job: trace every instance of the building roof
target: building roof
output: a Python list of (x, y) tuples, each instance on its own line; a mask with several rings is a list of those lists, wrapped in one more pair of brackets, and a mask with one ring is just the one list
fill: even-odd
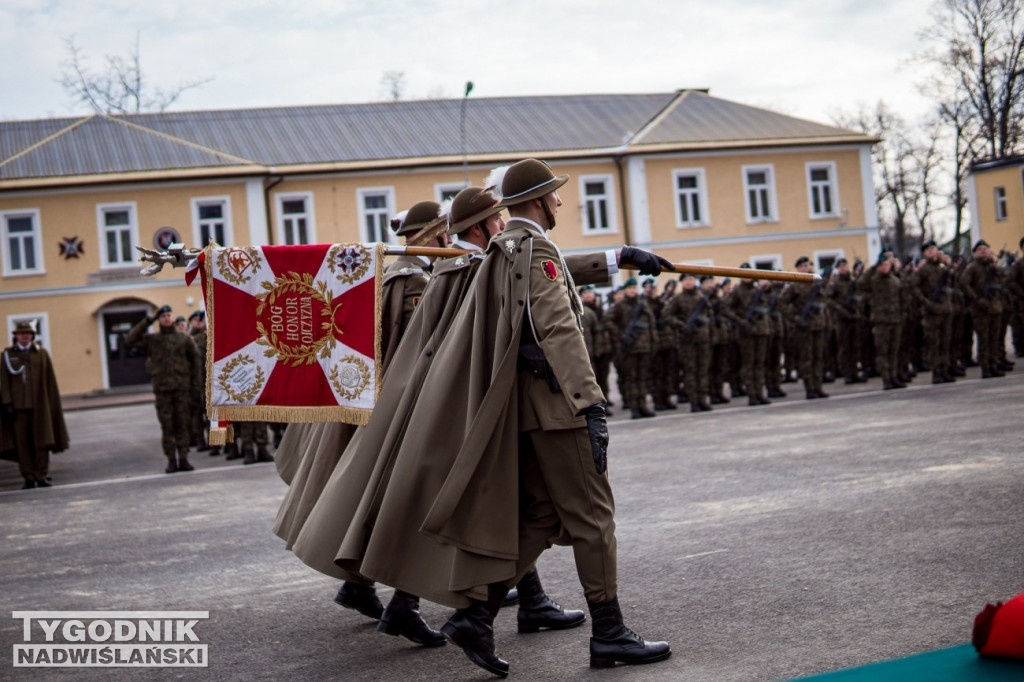
[[(695, 89), (671, 93), (580, 95), (431, 100), (123, 115), (91, 115), (86, 117), (0, 122), (0, 187), (99, 182), (156, 176), (256, 174), (449, 163), (467, 157), (479, 160), (530, 155), (558, 158), (687, 149), (837, 143), (868, 144), (876, 140), (860, 133), (806, 121), (717, 98)], [(464, 150), (460, 131), (463, 105), (466, 109)]]

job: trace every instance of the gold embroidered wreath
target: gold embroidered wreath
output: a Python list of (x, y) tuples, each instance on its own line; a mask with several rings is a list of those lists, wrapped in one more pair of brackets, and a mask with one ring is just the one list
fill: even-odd
[(340, 397), (347, 400), (355, 399), (364, 391), (371, 379), (371, 371), (367, 362), (355, 355), (349, 355), (340, 359), (338, 363), (333, 366), (329, 374), (329, 380)]
[(314, 364), (318, 357), (322, 359), (328, 358), (336, 345), (334, 332), (343, 333), (334, 326), (334, 310), (333, 297), (325, 282), (315, 281), (312, 274), (290, 271), (284, 275), (276, 277), (273, 282), (263, 281), (261, 285), (265, 291), (255, 297), (259, 300), (255, 313), (260, 317), (267, 305), (272, 306), (280, 295), (288, 293), (303, 293), (322, 303), (321, 316), (330, 319), (321, 322), (321, 330), (328, 332), (312, 343), (293, 346), (283, 342), (274, 331), (268, 332), (262, 322), (257, 321), (256, 328), (261, 337), (256, 343), (268, 347), (264, 352), (264, 357), (277, 357), (279, 361), (294, 367)]
[(240, 355), (228, 362), (222, 369), (218, 376), (218, 385), (235, 403), (244, 403), (252, 401), (258, 395), (264, 384), (265, 376), (261, 368), (257, 367), (254, 376), (253, 381), (248, 390), (239, 392), (235, 390), (229, 381), (231, 374), (240, 366), (255, 365), (255, 360), (247, 356)]

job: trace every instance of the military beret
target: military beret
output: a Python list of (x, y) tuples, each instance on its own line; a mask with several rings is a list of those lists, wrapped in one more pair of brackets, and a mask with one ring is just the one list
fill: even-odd
[(749, 262), (742, 262), (739, 267), (742, 269), (751, 269), (751, 266)]
[(841, 265), (849, 263), (845, 257), (840, 257), (835, 261), (834, 265), (837, 267)]
[(172, 309), (170, 305), (165, 304), (159, 308), (156, 312), (157, 316), (161, 315), (165, 313), (171, 313)]
[(184, 322), (186, 322), (186, 318), (183, 316), (179, 316), (175, 319), (175, 323)]
[(798, 267), (802, 265), (810, 262), (809, 258), (805, 256), (800, 256), (796, 261), (795, 266)]
[(656, 285), (657, 281), (653, 278), (646, 278), (643, 282), (643, 286), (645, 287), (649, 285)]
[(194, 319), (205, 320), (206, 315), (204, 310), (197, 310), (190, 314), (188, 320), (191, 321)]
[(585, 291), (592, 291), (595, 289), (593, 285), (584, 285), (579, 288), (579, 292), (581, 293)]
[(703, 275), (699, 278), (699, 282), (702, 283), (709, 280), (713, 280), (715, 276), (709, 275)]
[(926, 250), (931, 247), (937, 247), (936, 241), (932, 240), (928, 240), (922, 244), (922, 251)]
[(630, 277), (623, 284), (623, 288), (631, 286), (637, 286), (637, 282), (636, 278)]
[(978, 240), (975, 244), (972, 249), (972, 253), (978, 250), (981, 246), (989, 247), (989, 245), (986, 241), (982, 239), (983, 240)]

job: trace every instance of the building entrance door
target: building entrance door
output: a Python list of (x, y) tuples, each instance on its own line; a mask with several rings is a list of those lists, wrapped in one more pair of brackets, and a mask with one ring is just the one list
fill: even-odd
[(148, 314), (146, 309), (110, 311), (102, 312), (108, 386), (112, 388), (147, 384), (151, 381), (145, 367), (146, 357), (143, 348), (129, 348), (125, 341), (127, 334), (134, 325)]

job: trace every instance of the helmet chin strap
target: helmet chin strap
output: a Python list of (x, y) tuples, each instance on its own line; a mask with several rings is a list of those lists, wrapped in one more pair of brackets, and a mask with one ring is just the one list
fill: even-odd
[(555, 217), (548, 206), (547, 202), (545, 201), (545, 197), (542, 197), (538, 200), (540, 201), (546, 218), (548, 223), (546, 229), (549, 230), (553, 229), (555, 226)]

